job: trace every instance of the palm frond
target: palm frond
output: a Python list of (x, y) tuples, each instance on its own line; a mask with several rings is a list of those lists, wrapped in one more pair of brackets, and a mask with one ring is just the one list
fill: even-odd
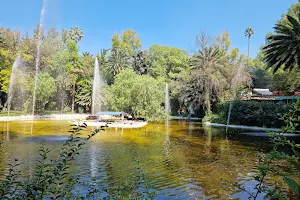
[(269, 68), (273, 67), (275, 73), (279, 68), (283, 67), (284, 70), (292, 70), (296, 66), (300, 66), (299, 54), (300, 52), (300, 16), (295, 17), (288, 15), (287, 16), (288, 23), (282, 24), (279, 23), (275, 25), (274, 30), (275, 30), (275, 34), (269, 36), (267, 39), (269, 41), (268, 44), (263, 47), (263, 51), (265, 56), (265, 60)]

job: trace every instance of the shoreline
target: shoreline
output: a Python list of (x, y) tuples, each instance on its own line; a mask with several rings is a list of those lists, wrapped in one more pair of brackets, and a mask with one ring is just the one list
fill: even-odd
[[(278, 128), (268, 128), (252, 126), (238, 125), (230, 125), (222, 124), (207, 122), (203, 122), (203, 125), (215, 127), (222, 127), (226, 128), (226, 127), (234, 129), (242, 129), (246, 130), (261, 131), (270, 131), (279, 132), (282, 130)], [(270, 136), (269, 133), (265, 132), (243, 132), (239, 134), (254, 136), (264, 136), (262, 137)], [(300, 134), (292, 133), (285, 133), (282, 135), (289, 137), (300, 137)]]
[(53, 114), (49, 115), (33, 115), (35, 116), (30, 115), (12, 116), (1, 116), (0, 118), (0, 122), (20, 121), (24, 121), (43, 120), (82, 120), (87, 118), (90, 114)]

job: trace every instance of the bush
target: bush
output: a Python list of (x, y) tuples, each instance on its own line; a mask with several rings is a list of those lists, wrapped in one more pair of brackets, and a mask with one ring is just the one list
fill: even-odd
[[(260, 102), (256, 101), (242, 101), (238, 100), (233, 102), (233, 106), (231, 111), (230, 124), (241, 125), (255, 126), (264, 127), (275, 127), (279, 128), (283, 125), (283, 121), (279, 119), (280, 115), (281, 115), (289, 110), (292, 104), (280, 103), (276, 103), (272, 101), (264, 101)], [(219, 117), (213, 121), (217, 122), (222, 123), (226, 122), (229, 108), (229, 103), (225, 103), (227, 104), (218, 105), (216, 112)]]
[(67, 106), (65, 106), (63, 110), (64, 114), (65, 113), (71, 112), (71, 108)]

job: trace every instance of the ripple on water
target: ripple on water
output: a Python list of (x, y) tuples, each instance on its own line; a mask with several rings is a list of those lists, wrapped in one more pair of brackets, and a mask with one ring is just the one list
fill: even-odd
[[(81, 175), (81, 180), (91, 183), (108, 179), (104, 185), (112, 189), (117, 189), (128, 184), (135, 183), (136, 177), (137, 165), (136, 160), (139, 159), (141, 168), (145, 175), (145, 179), (149, 184), (158, 194), (157, 199), (216, 199), (221, 198), (225, 199), (230, 197), (234, 188), (229, 188), (222, 183), (220, 179), (232, 180), (236, 180), (240, 174), (247, 177), (247, 173), (253, 171), (253, 167), (257, 161), (255, 155), (261, 148), (257, 148), (257, 146), (252, 146), (238, 139), (226, 139), (223, 134), (219, 134), (219, 129), (212, 129), (215, 131), (207, 131), (197, 125), (184, 122), (171, 122), (167, 135), (163, 125), (157, 125), (149, 124), (144, 129), (126, 130), (122, 130), (109, 129), (99, 134), (90, 141), (87, 144), (72, 166), (72, 170), (77, 171), (78, 175)], [(5, 148), (0, 151), (5, 151), (8, 156), (1, 155), (0, 168), (5, 168), (8, 160), (13, 156), (18, 156), (24, 165), (22, 171), (26, 174), (31, 173), (34, 165), (32, 161), (37, 158), (41, 140), (45, 142), (46, 147), (53, 151), (51, 155), (58, 155), (60, 145), (67, 139), (68, 133), (62, 130), (68, 130), (68, 124), (39, 122), (36, 126), (36, 131), (33, 136), (27, 133), (22, 134), (22, 130), (30, 130), (30, 124), (23, 124), (17, 123), (11, 124), (10, 128), (17, 134), (12, 134), (7, 139), (9, 142)], [(4, 128), (0, 122), (0, 130), (7, 128), (5, 123)], [(57, 130), (61, 131), (57, 134), (54, 134)], [(137, 181), (142, 185), (143, 181)], [(43, 130), (44, 126), (48, 130)], [(142, 189), (141, 185), (138, 189)]]

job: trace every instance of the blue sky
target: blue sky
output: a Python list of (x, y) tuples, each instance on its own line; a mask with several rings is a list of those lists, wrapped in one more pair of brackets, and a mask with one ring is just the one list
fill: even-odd
[[(45, 19), (45, 27), (67, 28), (68, 29), (74, 26), (78, 26), (83, 30), (85, 37), (80, 43), (81, 52), (88, 51), (94, 54), (100, 51), (101, 48), (106, 48), (110, 47), (110, 40), (113, 34), (128, 29), (135, 29), (141, 37), (144, 50), (153, 44), (175, 46), (187, 50), (192, 50), (194, 45), (195, 37), (201, 30), (205, 30), (209, 35), (216, 35), (226, 30), (229, 32), (233, 47), (239, 48), (242, 53), (247, 53), (247, 41), (243, 34), (246, 27), (251, 27), (255, 30), (255, 34), (252, 38), (251, 46), (252, 50), (251, 57), (255, 56), (264, 41), (266, 33), (270, 32), (277, 20), (279, 20), (282, 13), (286, 13), (291, 4), (296, 3), (298, 0), (205, 0), (48, 0), (47, 13)], [(0, 0), (1, 9), (0, 16), (0, 25), (25, 32), (32, 33), (36, 23), (38, 23), (42, 6), (42, 0)]]

